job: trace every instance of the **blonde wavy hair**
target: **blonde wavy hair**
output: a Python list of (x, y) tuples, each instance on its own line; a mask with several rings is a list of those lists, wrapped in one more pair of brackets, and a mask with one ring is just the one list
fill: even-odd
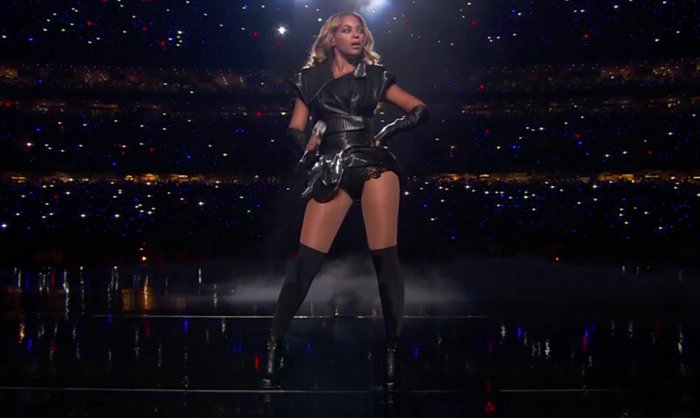
[(364, 17), (357, 13), (353, 12), (340, 12), (329, 17), (322, 26), (313, 44), (307, 61), (303, 67), (306, 68), (323, 63), (334, 57), (333, 47), (331, 43), (334, 35), (340, 26), (345, 16), (355, 16), (360, 22), (365, 34), (365, 38), (363, 48), (362, 60), (366, 63), (375, 65), (379, 63), (380, 55), (373, 50), (374, 46), (374, 39)]

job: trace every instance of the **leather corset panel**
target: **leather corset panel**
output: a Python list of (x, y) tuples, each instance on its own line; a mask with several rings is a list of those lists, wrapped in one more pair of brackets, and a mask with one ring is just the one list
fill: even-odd
[(318, 152), (323, 155), (328, 155), (335, 154), (349, 147), (372, 147), (372, 143), (373, 137), (370, 130), (359, 130), (355, 131), (345, 131), (324, 135)]
[(324, 116), (327, 127), (326, 130), (326, 135), (347, 131), (367, 130), (371, 130), (371, 118), (355, 115), (328, 114)]

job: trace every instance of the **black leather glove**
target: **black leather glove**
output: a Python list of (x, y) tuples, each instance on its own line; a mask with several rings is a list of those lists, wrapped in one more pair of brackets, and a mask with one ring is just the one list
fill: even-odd
[(296, 128), (288, 128), (286, 132), (286, 136), (296, 144), (302, 151), (305, 150), (307, 144), (310, 138), (309, 135)]
[(390, 138), (396, 134), (414, 127), (428, 120), (430, 115), (427, 105), (421, 104), (412, 109), (410, 112), (383, 127), (378, 134), (374, 137), (375, 141), (379, 141), (378, 146), (385, 146)]
[(311, 137), (315, 135), (322, 139), (326, 129), (326, 124), (323, 120), (318, 120), (315, 124), (312, 130), (311, 134), (305, 133), (300, 130), (296, 128), (287, 128), (287, 137), (290, 139), (300, 147), (302, 151), (305, 151), (308, 143)]
[[(304, 137), (298, 141), (294, 137), (294, 141), (301, 145), (301, 141), (305, 141), (301, 147), (304, 151), (304, 153), (297, 165), (297, 170), (301, 169), (310, 170), (319, 158), (318, 147), (310, 150), (305, 150), (311, 137), (317, 136), (318, 138), (322, 138), (326, 130), (326, 122), (320, 120), (315, 123), (310, 136), (302, 133), (298, 129), (292, 128), (288, 128), (288, 134), (298, 137), (300, 132)], [(296, 131), (289, 133), (289, 130)]]

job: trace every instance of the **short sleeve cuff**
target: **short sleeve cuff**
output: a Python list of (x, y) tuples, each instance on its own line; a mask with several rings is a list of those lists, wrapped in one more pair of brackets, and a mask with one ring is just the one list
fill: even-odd
[(383, 72), (382, 81), (382, 86), (380, 92), (380, 96), (379, 94), (380, 99), (384, 99), (386, 91), (392, 84), (396, 83), (396, 79), (393, 73), (390, 72), (386, 70)]
[(289, 82), (294, 92), (295, 96), (302, 100), (304, 103), (308, 105), (308, 102), (304, 94), (304, 90), (302, 82), (302, 73), (297, 73)]

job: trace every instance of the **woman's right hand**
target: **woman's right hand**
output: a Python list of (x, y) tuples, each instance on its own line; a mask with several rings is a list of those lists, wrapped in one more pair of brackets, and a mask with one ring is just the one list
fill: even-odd
[(321, 138), (317, 135), (312, 135), (306, 146), (305, 151), (311, 151), (315, 149), (320, 146), (321, 140)]

